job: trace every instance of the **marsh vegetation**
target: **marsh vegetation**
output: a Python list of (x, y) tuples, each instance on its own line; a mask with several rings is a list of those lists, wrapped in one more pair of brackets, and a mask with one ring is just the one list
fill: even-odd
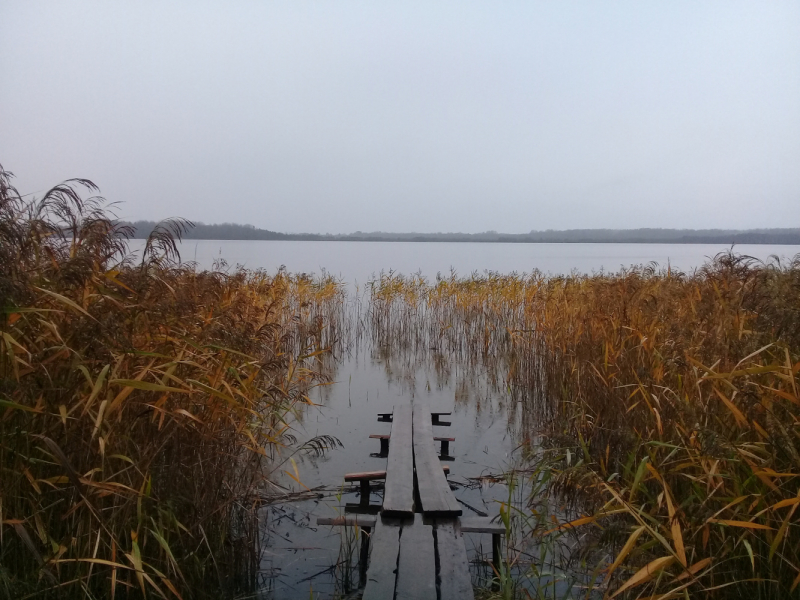
[[(532, 491), (523, 506), (510, 500), (499, 511), (504, 521), (516, 523), (507, 558), (511, 566), (521, 559), (531, 564), (518, 575), (542, 581), (542, 567), (548, 571), (543, 586), (534, 586), (540, 596), (559, 596), (553, 580), (582, 571), (566, 594), (666, 598), (702, 594), (707, 597), (787, 597), (800, 583), (797, 507), (800, 502), (800, 460), (798, 376), (800, 369), (800, 261), (762, 263), (742, 255), (726, 252), (690, 275), (646, 265), (617, 273), (560, 277), (495, 275), (441, 278), (433, 283), (417, 277), (384, 276), (372, 288), (372, 323), (381, 344), (407, 348), (415, 354), (452, 355), (495, 373), (498, 381), (522, 407), (523, 431), (519, 477), (527, 479)], [(513, 596), (516, 583), (505, 581), (504, 595)]]
[[(139, 255), (129, 253), (126, 229), (88, 180), (67, 181), (34, 200), (20, 195), (0, 168), (0, 595), (10, 598), (115, 597), (248, 597), (258, 592), (263, 546), (259, 509), (285, 490), (281, 481), (300, 479), (295, 460), (340, 444), (326, 432), (302, 437), (300, 426), (317, 385), (333, 380), (338, 364), (362, 347), (411, 393), (423, 364), (428, 388), (454, 394), (456, 407), (499, 396), (516, 449), (506, 468), (463, 484), (504, 487), (495, 515), (507, 526), (504, 567), (473, 571), (489, 597), (787, 597), (800, 583), (800, 553), (797, 508), (800, 503), (800, 260), (762, 262), (729, 251), (689, 274), (652, 265), (593, 275), (452, 275), (431, 281), (420, 276), (380, 275), (355, 301), (335, 279), (219, 267), (205, 272), (180, 261), (176, 245), (190, 223), (175, 219), (155, 227)], [(349, 532), (334, 566), (353, 589)]]
[(179, 219), (163, 223), (151, 233), (142, 256), (129, 256), (125, 239), (130, 231), (115, 220), (111, 209), (88, 180), (73, 180), (52, 188), (39, 199), (26, 199), (13, 187), (10, 173), (0, 170), (0, 551), (0, 593), (5, 597), (221, 597), (254, 590), (260, 548), (256, 512), (260, 499), (275, 492), (274, 473), (297, 451), (320, 452), (337, 441), (326, 437), (298, 441), (287, 424), (297, 407), (308, 402), (308, 390), (322, 380), (312, 358), (328, 346), (341, 301), (341, 289), (334, 281), (256, 272), (200, 272), (179, 263), (175, 243), (189, 224)]

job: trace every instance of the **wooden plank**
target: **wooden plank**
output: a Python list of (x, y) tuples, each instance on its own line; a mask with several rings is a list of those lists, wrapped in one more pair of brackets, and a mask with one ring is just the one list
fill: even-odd
[(435, 529), (436, 547), (439, 569), (438, 577), (439, 595), (439, 600), (474, 600), (474, 596), (465, 545), (463, 538), (456, 519), (448, 519), (446, 520), (437, 520)]
[[(414, 511), (414, 493), (412, 431), (412, 408), (410, 404), (394, 406), (393, 420), (391, 434), (393, 441), (390, 447), (387, 463), (387, 471), (384, 494), (383, 513), (392, 516), (410, 516)], [(439, 476), (445, 478), (440, 469)]]
[[(391, 435), (389, 434), (371, 434), (368, 439), (390, 439)], [(453, 442), (457, 439), (454, 437), (433, 437), (433, 441), (446, 441)]]
[(381, 517), (377, 522), (370, 539), (370, 557), (367, 575), (367, 582), (363, 593), (362, 600), (391, 600), (394, 596), (397, 569), (400, 546), (400, 522), (386, 517)]
[(371, 471), (367, 472), (350, 473), (346, 474), (344, 478), (346, 482), (366, 480), (378, 480), (386, 478), (386, 471)]
[[(345, 475), (345, 481), (348, 482), (366, 480), (380, 480), (386, 478), (387, 471), (371, 471), (365, 472), (349, 473)], [(448, 465), (442, 465), (442, 470), (445, 475), (449, 474), (450, 468)]]
[(348, 515), (330, 518), (325, 518), (323, 517), (317, 518), (317, 525), (342, 526), (347, 526), (374, 527), (377, 520), (377, 516), (365, 515)]
[(436, 586), (435, 542), (433, 535), (433, 527), (422, 523), (422, 514), (416, 513), (413, 525), (409, 524), (404, 525), (400, 539), (400, 549), (397, 575), (396, 600), (437, 600)]
[(416, 404), (413, 410), (413, 448), (418, 490), (422, 512), (427, 515), (452, 517), (461, 515), (462, 511), (452, 492), (444, 475), (434, 446), (430, 410), (422, 404)]
[(485, 533), (503, 535), (506, 533), (505, 526), (501, 523), (493, 522), (488, 518), (462, 518), (460, 521), (460, 528), (463, 533)]

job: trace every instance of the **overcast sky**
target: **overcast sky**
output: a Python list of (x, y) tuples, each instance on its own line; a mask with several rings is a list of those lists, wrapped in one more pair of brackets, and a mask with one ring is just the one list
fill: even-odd
[(506, 231), (599, 227), (800, 227), (800, 2), (670, 1), (656, 2), (285, 2), (46, 2), (5, 0), (0, 3), (0, 164), (15, 173), (21, 192), (38, 192), (67, 177), (86, 177), (98, 183), (107, 199), (121, 202), (122, 217), (155, 219), (177, 215), (209, 223), (238, 222), (288, 232), (415, 231)]

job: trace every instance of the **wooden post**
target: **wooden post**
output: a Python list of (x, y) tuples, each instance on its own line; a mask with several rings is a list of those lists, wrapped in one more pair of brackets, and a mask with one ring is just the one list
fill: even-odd
[(366, 585), (366, 581), (368, 565), (369, 549), (369, 541), (372, 527), (361, 527), (360, 555), (359, 560), (360, 586), (363, 587)]
[(499, 576), (500, 572), (502, 555), (501, 552), (501, 534), (493, 533), (492, 536), (492, 561), (495, 568)]
[(360, 505), (368, 505), (370, 500), (370, 482), (366, 479), (362, 479), (360, 482)]

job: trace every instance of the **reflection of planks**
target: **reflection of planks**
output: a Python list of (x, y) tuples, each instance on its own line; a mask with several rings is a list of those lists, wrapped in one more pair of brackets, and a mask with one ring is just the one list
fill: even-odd
[(371, 552), (366, 586), (362, 600), (437, 600), (473, 599), (473, 595), (464, 542), (456, 519), (424, 521), (423, 515), (416, 513), (413, 519), (400, 520), (382, 517), (377, 521), (371, 542)]

